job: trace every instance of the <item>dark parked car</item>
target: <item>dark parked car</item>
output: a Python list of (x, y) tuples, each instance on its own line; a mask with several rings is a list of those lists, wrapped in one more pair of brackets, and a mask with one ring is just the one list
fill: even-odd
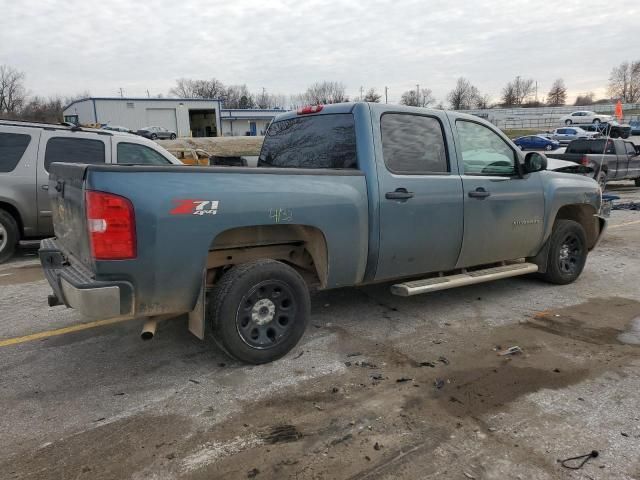
[(621, 124), (615, 120), (608, 121), (597, 124), (587, 125), (582, 125), (579, 127), (588, 132), (599, 132), (603, 136), (608, 136), (612, 138), (621, 138), (626, 139), (632, 135), (632, 127), (628, 124)]
[(136, 131), (136, 134), (153, 140), (158, 139), (176, 139), (176, 133), (168, 130), (166, 128), (157, 126), (148, 126), (150, 127), (145, 127)]
[(631, 135), (640, 135), (640, 120), (634, 120), (629, 122), (629, 126), (631, 127)]
[(516, 138), (513, 142), (522, 150), (545, 150), (549, 151), (554, 150), (560, 148), (560, 144), (558, 141), (547, 138), (543, 136), (537, 135), (533, 135), (529, 136), (525, 136)]

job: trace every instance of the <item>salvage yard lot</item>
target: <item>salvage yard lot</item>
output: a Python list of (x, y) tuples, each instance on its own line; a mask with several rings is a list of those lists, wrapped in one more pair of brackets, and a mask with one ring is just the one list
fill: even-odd
[[(0, 268), (0, 404), (4, 407), (0, 424), (0, 469), (2, 479), (99, 478), (171, 479), (262, 478), (390, 479), (395, 478), (538, 478), (640, 479), (640, 344), (640, 254), (640, 211), (613, 211), (608, 233), (589, 259), (584, 273), (576, 283), (559, 288), (524, 277), (409, 298), (392, 297), (387, 284), (314, 293), (311, 325), (301, 344), (284, 359), (264, 366), (246, 366), (230, 360), (209, 342), (202, 343), (188, 333), (183, 318), (163, 323), (152, 342), (140, 342), (140, 322), (128, 322), (11, 345), (2, 345), (4, 340), (75, 325), (83, 321), (74, 311), (45, 305), (49, 289), (30, 250)], [(556, 461), (595, 450), (601, 453), (578, 472), (564, 470)], [(626, 201), (640, 201), (640, 190), (627, 183), (611, 184), (611, 191)], [(518, 345), (523, 354), (500, 357), (496, 350)]]

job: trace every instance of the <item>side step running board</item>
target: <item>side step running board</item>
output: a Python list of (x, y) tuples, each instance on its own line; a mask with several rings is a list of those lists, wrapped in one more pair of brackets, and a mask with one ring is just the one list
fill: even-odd
[(531, 263), (516, 263), (447, 276), (424, 279), (397, 284), (391, 286), (391, 293), (400, 296), (410, 296), (463, 286), (475, 284), (537, 272), (538, 266)]

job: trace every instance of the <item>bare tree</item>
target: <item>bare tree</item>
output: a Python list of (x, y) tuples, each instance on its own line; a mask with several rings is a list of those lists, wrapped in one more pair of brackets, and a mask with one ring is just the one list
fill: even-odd
[(26, 91), (24, 85), (25, 74), (7, 65), (0, 65), (0, 114), (14, 114), (18, 112), (25, 102), (26, 96)]
[(563, 105), (566, 103), (567, 93), (567, 89), (564, 82), (563, 78), (557, 78), (554, 82), (548, 94), (548, 105), (557, 106)]
[(470, 81), (462, 77), (457, 80), (455, 88), (448, 93), (447, 100), (453, 110), (465, 110), (470, 109), (476, 104), (479, 93), (478, 89), (470, 83)]
[(224, 104), (225, 108), (238, 109), (245, 109), (254, 108), (256, 104), (254, 96), (250, 93), (246, 83), (242, 85), (232, 85), (226, 88), (224, 92)]
[(375, 103), (379, 103), (382, 97), (375, 89), (376, 88), (370, 88), (367, 92), (364, 97), (364, 101), (367, 102)]
[(169, 91), (169, 95), (180, 98), (218, 98), (224, 93), (225, 87), (223, 83), (214, 78), (207, 80), (198, 80), (182, 78), (176, 80), (176, 86)]
[(419, 93), (417, 89), (415, 90), (409, 90), (404, 92), (401, 96), (400, 103), (404, 105), (410, 106), (427, 107), (432, 104), (435, 103), (435, 99), (432, 94), (431, 90), (427, 88), (421, 88)]
[(593, 92), (589, 92), (583, 95), (578, 95), (574, 103), (575, 106), (581, 106), (592, 105), (594, 101), (595, 95)]
[(609, 95), (613, 98), (619, 99), (625, 103), (635, 103), (640, 101), (640, 60), (629, 62), (623, 62), (618, 66), (613, 68), (610, 76), (608, 89)]
[(264, 90), (260, 93), (254, 95), (255, 101), (255, 107), (261, 109), (283, 109), (287, 103), (285, 95), (281, 94), (270, 94)]
[(329, 104), (340, 103), (349, 101), (347, 94), (346, 96), (345, 86), (340, 82), (325, 81), (321, 82), (317, 82), (312, 85), (302, 94), (295, 97), (297, 101), (301, 101), (301, 103), (310, 105)]
[(476, 98), (475, 104), (476, 108), (481, 109), (489, 109), (492, 102), (492, 99), (490, 95), (486, 94), (480, 95), (482, 94), (478, 94)]
[(514, 80), (510, 81), (503, 89), (502, 96), (503, 105), (508, 107), (511, 106), (518, 106), (524, 104), (535, 91), (534, 83), (535, 83), (533, 79), (524, 79), (518, 76)]

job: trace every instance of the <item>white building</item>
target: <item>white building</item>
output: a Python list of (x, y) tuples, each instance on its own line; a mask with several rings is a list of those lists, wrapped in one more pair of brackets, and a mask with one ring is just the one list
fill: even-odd
[(264, 135), (269, 124), (275, 116), (286, 111), (281, 109), (222, 109), (221, 114), (222, 136), (249, 136)]
[(77, 100), (68, 105), (64, 110), (64, 121), (82, 124), (97, 124), (117, 126), (122, 126), (135, 131), (147, 126), (160, 126), (174, 132), (180, 137), (208, 137), (221, 135), (221, 109), (222, 101), (218, 99), (201, 99), (99, 98), (95, 97)]

